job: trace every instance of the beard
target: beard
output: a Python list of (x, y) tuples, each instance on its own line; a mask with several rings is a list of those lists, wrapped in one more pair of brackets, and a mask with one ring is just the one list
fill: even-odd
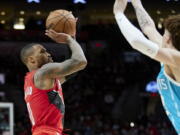
[(54, 62), (52, 58), (53, 57), (49, 57), (48, 59), (49, 63), (50, 63)]
[(48, 57), (48, 59), (41, 59), (37, 62), (39, 63), (38, 66), (40, 68), (44, 65), (50, 63), (54, 62), (53, 61), (52, 57)]

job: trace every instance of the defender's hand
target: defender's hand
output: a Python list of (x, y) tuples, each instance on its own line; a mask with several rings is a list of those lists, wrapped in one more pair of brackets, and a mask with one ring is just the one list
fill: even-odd
[(58, 43), (67, 43), (69, 38), (71, 38), (70, 35), (63, 33), (58, 33), (51, 29), (50, 30), (46, 30), (45, 36), (46, 35), (52, 39), (53, 40), (57, 42)]
[(114, 4), (114, 9), (113, 7), (114, 14), (116, 14), (120, 12), (123, 13), (126, 8), (127, 4), (127, 0), (116, 0)]

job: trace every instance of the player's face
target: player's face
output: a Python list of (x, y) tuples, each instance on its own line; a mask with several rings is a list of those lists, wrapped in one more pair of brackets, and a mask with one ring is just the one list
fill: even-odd
[(34, 57), (35, 60), (38, 67), (40, 67), (45, 64), (52, 62), (53, 62), (51, 55), (49, 54), (45, 48), (41, 45), (37, 45), (33, 47), (35, 52), (34, 53), (33, 57)]

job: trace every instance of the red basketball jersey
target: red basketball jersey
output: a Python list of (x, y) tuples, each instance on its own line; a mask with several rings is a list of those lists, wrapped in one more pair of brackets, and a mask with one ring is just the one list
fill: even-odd
[(63, 124), (65, 109), (64, 103), (62, 90), (61, 86), (60, 81), (56, 79), (53, 88), (48, 90), (41, 90), (35, 87), (33, 79), (36, 71), (32, 71), (32, 72), (27, 73), (25, 77), (25, 82), (24, 87), (25, 97), (24, 97), (26, 102), (28, 111), (32, 126), (32, 132), (35, 132), (40, 130), (49, 130), (57, 132), (61, 134), (63, 130)]

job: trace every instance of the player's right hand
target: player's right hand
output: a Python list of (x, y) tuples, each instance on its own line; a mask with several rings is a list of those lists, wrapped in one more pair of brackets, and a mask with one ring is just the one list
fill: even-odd
[(58, 33), (51, 29), (50, 30), (46, 30), (45, 35), (46, 35), (56, 42), (59, 43), (65, 43), (66, 44), (67, 43), (69, 38), (71, 38), (71, 36), (67, 34), (63, 33)]

